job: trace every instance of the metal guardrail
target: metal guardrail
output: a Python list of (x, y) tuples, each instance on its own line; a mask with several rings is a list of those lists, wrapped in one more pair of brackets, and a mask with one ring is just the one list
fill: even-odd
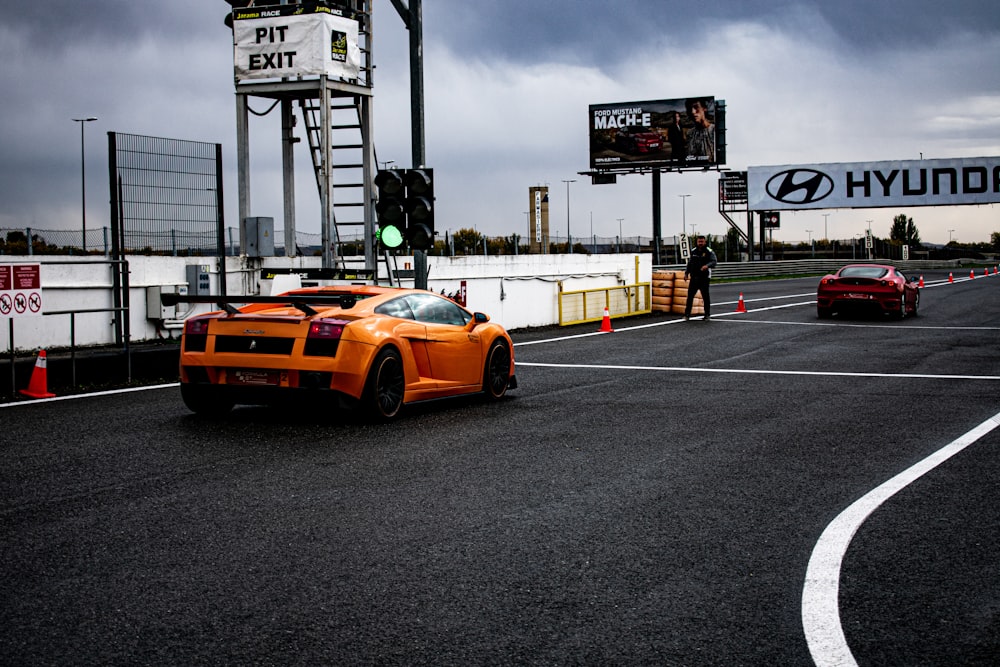
[[(845, 265), (870, 260), (846, 259), (818, 259), (813, 260), (764, 261), (746, 262), (719, 262), (712, 272), (713, 279), (725, 279), (805, 275), (824, 275), (835, 271)], [(975, 260), (914, 260), (904, 261), (880, 259), (875, 259), (871, 262), (893, 265), (905, 272), (921, 270), (954, 268), (967, 263), (975, 263)], [(683, 271), (685, 267), (681, 264), (653, 266), (654, 271)]]

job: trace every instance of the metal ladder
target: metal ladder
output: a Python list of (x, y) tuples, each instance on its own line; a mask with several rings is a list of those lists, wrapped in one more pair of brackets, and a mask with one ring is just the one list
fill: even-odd
[[(345, 255), (365, 255), (367, 264), (375, 257), (370, 246), (372, 240), (365, 240), (365, 215), (373, 187), (364, 168), (364, 151), (371, 150), (374, 157), (374, 146), (366, 145), (363, 106), (372, 102), (360, 95), (345, 94), (332, 97), (330, 101), (330, 164), (332, 187), (330, 211), (332, 220), (330, 241), (334, 248), (334, 262), (339, 267), (343, 268)], [(322, 199), (322, 176), (324, 148), (322, 144), (321, 109), (322, 97), (299, 99), (318, 190)], [(371, 87), (373, 67), (372, 52), (372, 0), (355, 0), (351, 3), (359, 23), (358, 45), (361, 52), (361, 67), (357, 84)]]

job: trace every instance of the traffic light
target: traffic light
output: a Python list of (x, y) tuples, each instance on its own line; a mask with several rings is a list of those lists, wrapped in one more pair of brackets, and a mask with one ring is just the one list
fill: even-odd
[(411, 248), (419, 250), (426, 250), (432, 247), (434, 243), (434, 216), (433, 169), (407, 169), (404, 178), (406, 193), (405, 208), (407, 215), (406, 236)]
[(406, 227), (406, 190), (404, 182), (404, 170), (378, 170), (374, 182), (377, 189), (377, 197), (376, 210), (379, 225), (378, 238), (383, 245), (390, 248), (398, 247), (402, 242)]

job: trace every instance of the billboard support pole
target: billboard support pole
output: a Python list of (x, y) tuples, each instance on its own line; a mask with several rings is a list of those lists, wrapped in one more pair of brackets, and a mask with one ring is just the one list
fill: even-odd
[(758, 211), (761, 255), (760, 256), (761, 261), (767, 261), (765, 245), (766, 238), (766, 233), (763, 212)]
[(658, 266), (661, 262), (661, 252), (662, 242), (661, 231), (662, 227), (661, 222), (661, 171), (658, 169), (653, 169), (651, 173), (652, 177), (652, 219), (653, 227), (652, 231), (653, 241), (653, 264)]

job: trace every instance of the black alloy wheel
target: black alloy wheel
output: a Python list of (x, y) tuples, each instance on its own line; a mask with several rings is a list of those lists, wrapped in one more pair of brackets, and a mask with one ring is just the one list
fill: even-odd
[(490, 346), (487, 356), (484, 372), (483, 390), (491, 400), (498, 400), (504, 396), (509, 385), (511, 356), (510, 350), (505, 340), (499, 338)]
[(389, 348), (379, 353), (372, 364), (366, 383), (365, 395), (363, 401), (371, 416), (380, 421), (387, 421), (397, 416), (403, 404), (405, 385), (405, 380), (401, 357), (395, 349)]

